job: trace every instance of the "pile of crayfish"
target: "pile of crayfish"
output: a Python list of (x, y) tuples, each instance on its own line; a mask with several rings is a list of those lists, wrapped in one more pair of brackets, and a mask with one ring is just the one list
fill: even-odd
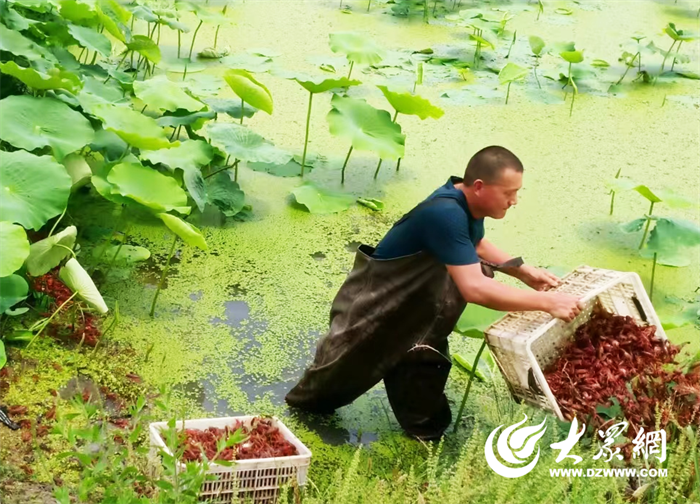
[[(278, 428), (274, 426), (270, 418), (255, 417), (249, 426), (238, 420), (231, 426), (227, 426), (222, 429), (211, 427), (204, 430), (185, 429), (185, 448), (182, 459), (189, 462), (202, 460), (202, 453), (206, 454), (207, 460), (238, 460), (290, 456), (298, 454), (297, 448), (285, 438)], [(246, 437), (241, 443), (228, 447), (218, 452), (216, 443), (220, 440), (225, 440), (240, 429)]]
[(682, 426), (700, 422), (700, 361), (682, 367), (674, 360), (680, 351), (680, 347), (655, 337), (655, 325), (640, 326), (630, 317), (609, 314), (603, 310), (596, 310), (589, 321), (576, 328), (574, 339), (564, 350), (561, 357), (545, 374), (549, 387), (556, 398), (563, 414), (569, 421), (575, 417), (587, 419), (597, 430), (609, 421), (599, 415), (600, 407), (611, 407), (616, 399), (632, 433), (637, 433), (640, 427), (654, 431), (658, 412), (662, 428), (672, 421)]

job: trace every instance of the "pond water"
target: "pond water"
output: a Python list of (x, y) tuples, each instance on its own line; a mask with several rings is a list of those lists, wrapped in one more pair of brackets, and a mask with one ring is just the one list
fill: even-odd
[[(486, 237), (500, 247), (534, 265), (573, 268), (581, 264), (637, 272), (648, 286), (652, 263), (637, 256), (638, 235), (623, 235), (617, 225), (644, 215), (649, 206), (641, 196), (632, 192), (617, 195), (614, 216), (608, 216), (610, 199), (604, 183), (619, 171), (643, 184), (668, 187), (697, 202), (700, 189), (698, 146), (700, 92), (696, 80), (659, 81), (655, 86), (631, 84), (632, 71), (622, 91), (610, 96), (594, 83), (582, 87), (571, 116), (559, 85), (541, 77), (557, 65), (554, 56), (544, 57), (539, 70), (543, 93), (531, 73), (525, 82), (512, 84), (508, 105), (504, 105), (505, 87), (492, 88), (493, 76), (480, 71), (474, 83), (449, 66), (425, 65), (425, 79), (415, 91), (446, 111), (440, 120), (398, 116), (406, 135), (406, 154), (398, 173), (388, 161), (373, 181), (377, 156), (356, 151), (349, 162), (344, 190), (355, 195), (381, 199), (387, 207), (379, 213), (358, 206), (336, 215), (311, 215), (291, 205), (289, 191), (300, 183), (299, 178), (279, 178), (241, 166), (238, 180), (254, 213), (247, 222), (199, 221), (210, 249), (205, 253), (180, 245), (178, 263), (158, 301), (155, 319), (148, 318), (155, 265), (106, 287), (108, 297), (119, 300), (121, 320), (111, 337), (144, 352), (151, 346), (151, 357), (137, 370), (148, 384), (170, 386), (188, 402), (188, 414), (274, 413), (288, 415), (282, 399), (312, 358), (317, 339), (327, 330), (330, 303), (352, 265), (355, 248), (363, 242), (374, 246), (394, 221), (453, 175), (461, 175), (470, 156), (485, 145), (500, 144), (512, 150), (525, 164), (525, 176), (519, 204), (502, 221), (486, 221)], [(430, 49), (441, 54), (467, 47), (466, 30), (440, 20), (424, 24), (419, 13), (411, 19), (393, 17), (381, 1), (367, 14), (366, 2), (350, 1), (351, 13), (341, 11), (336, 0), (322, 1), (250, 1), (236, 4), (229, 12), (236, 25), (221, 29), (217, 44), (229, 47), (236, 58), (253, 52), (275, 54), (269, 66), (321, 74), (311, 57), (333, 60), (340, 75), (349, 69), (328, 47), (328, 33), (352, 30), (366, 34), (394, 56), (400, 51)], [(671, 44), (660, 31), (669, 20), (697, 31), (698, 22), (685, 2), (546, 2), (546, 12), (536, 21), (536, 3), (520, 2), (463, 2), (462, 8), (506, 9), (516, 16), (507, 26), (519, 35), (510, 60), (531, 65), (527, 36), (538, 35), (547, 42), (574, 41), (588, 59), (601, 58), (612, 64), (602, 80), (614, 80), (621, 75), (619, 46), (640, 32), (663, 48)], [(272, 91), (274, 115), (259, 113), (245, 123), (276, 144), (292, 151), (302, 150), (308, 95), (297, 83), (262, 72), (256, 76)], [(328, 442), (371, 441), (395, 421), (384, 414), (385, 399), (381, 387), (340, 411), (334, 418), (308, 420)], [(316, 95), (311, 115), (309, 151), (326, 157), (306, 178), (333, 190), (340, 190), (340, 170), (349, 144), (330, 135), (326, 120), (331, 94)], [(374, 106), (390, 109), (375, 83), (413, 84), (414, 73), (394, 67), (372, 71), (358, 64), (352, 74), (364, 84), (350, 89), (349, 96), (364, 98)], [(698, 255), (689, 268), (657, 268), (655, 303), (661, 308), (667, 295), (691, 297), (700, 277)], [(162, 226), (135, 220), (130, 227), (130, 241), (148, 247), (154, 255), (165, 256), (172, 240)], [(699, 331), (689, 327), (668, 332), (674, 342), (690, 341), (697, 352)], [(698, 208), (672, 209), (658, 205), (657, 213), (698, 221)], [(211, 84), (211, 76), (220, 75), (226, 66), (215, 62), (189, 77)], [(213, 45), (214, 29), (201, 29), (196, 47)], [(698, 42), (682, 45), (697, 70)], [(469, 350), (472, 344), (455, 335), (452, 349)], [(570, 17), (553, 12), (557, 5), (572, 9)], [(175, 48), (176, 40), (163, 31), (163, 41)], [(506, 53), (509, 44), (501, 39), (497, 54)], [(231, 91), (221, 88), (218, 97), (233, 98)]]

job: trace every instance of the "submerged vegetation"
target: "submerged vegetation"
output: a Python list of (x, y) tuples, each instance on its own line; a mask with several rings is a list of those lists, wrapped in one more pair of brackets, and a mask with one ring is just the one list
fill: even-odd
[[(470, 305), (455, 328), (453, 366), (448, 392), (455, 423), (440, 444), (423, 444), (403, 436), (389, 413), (380, 387), (329, 419), (301, 416), (284, 408), (281, 398), (310, 358), (318, 335), (327, 329), (327, 311), (360, 243), (375, 244), (394, 221), (452, 174), (461, 174), (466, 155), (483, 143), (510, 142), (524, 152), (532, 196), (495, 237), (544, 265), (586, 263), (641, 272), (670, 337), (691, 341), (687, 363), (697, 361), (700, 308), (696, 294), (699, 238), (696, 166), (698, 22), (687, 6), (644, 4), (626, 34), (602, 29), (596, 44), (586, 31), (622, 7), (574, 2), (478, 2), (414, 0), (279, 3), (275, 8), (250, 2), (166, 2), (158, 0), (11, 0), (0, 3), (0, 350), (0, 409), (16, 431), (0, 426), (0, 491), (8, 502), (194, 502), (205, 477), (197, 463), (175, 469), (183, 452), (174, 425), (184, 417), (253, 414), (280, 416), (314, 453), (307, 487), (286, 489), (281, 501), (328, 502), (694, 502), (700, 499), (697, 420), (677, 432), (669, 446), (667, 478), (550, 478), (548, 468), (557, 466), (552, 451), (544, 447), (538, 467), (527, 478), (507, 480), (484, 464), (483, 446), (489, 431), (528, 415), (542, 422), (543, 412), (515, 404), (484, 338), (485, 328), (502, 314)], [(149, 462), (148, 422), (171, 421), (166, 441), (174, 455)], [(571, 425), (549, 418), (551, 441), (563, 438)], [(579, 454), (595, 453), (601, 443), (590, 429)], [(556, 216), (547, 218), (531, 205), (535, 199), (550, 203)], [(386, 161), (396, 161), (396, 170), (379, 170)], [(584, 468), (604, 467), (587, 457)], [(273, 49), (249, 47), (253, 42), (274, 45)]]

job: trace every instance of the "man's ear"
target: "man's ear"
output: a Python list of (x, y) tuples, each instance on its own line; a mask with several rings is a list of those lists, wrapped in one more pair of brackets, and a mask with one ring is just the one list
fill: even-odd
[(471, 187), (475, 192), (479, 192), (485, 185), (483, 181), (484, 180), (478, 179), (476, 180), (475, 180)]

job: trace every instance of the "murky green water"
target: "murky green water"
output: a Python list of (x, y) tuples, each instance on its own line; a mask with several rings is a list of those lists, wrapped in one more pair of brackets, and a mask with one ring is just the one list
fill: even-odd
[[(609, 97), (594, 91), (578, 95), (571, 119), (568, 103), (542, 104), (528, 98), (536, 86), (531, 74), (526, 84), (513, 84), (508, 105), (504, 107), (505, 87), (499, 97), (478, 106), (460, 105), (440, 95), (463, 88), (466, 82), (449, 68), (426, 65), (425, 83), (416, 92), (446, 109), (438, 121), (399, 116), (399, 121), (407, 134), (406, 156), (398, 173), (386, 162), (377, 181), (371, 179), (378, 159), (370, 153), (355, 152), (350, 161), (344, 190), (384, 200), (387, 210), (378, 214), (360, 206), (332, 216), (310, 215), (290, 205), (289, 191), (300, 182), (295, 178), (278, 178), (242, 167), (238, 180), (255, 212), (252, 221), (202, 227), (210, 249), (205, 253), (182, 246), (176, 268), (160, 298), (154, 320), (147, 316), (155, 286), (144, 271), (107, 286), (108, 302), (120, 301), (121, 322), (111, 337), (144, 353), (152, 346), (150, 358), (137, 367), (147, 384), (167, 385), (190, 400), (189, 417), (205, 413), (286, 413), (281, 398), (311, 359), (317, 338), (326, 331), (331, 301), (352, 264), (356, 243), (376, 244), (395, 220), (453, 175), (461, 175), (471, 154), (488, 144), (502, 144), (517, 154), (525, 165), (525, 183), (519, 203), (503, 221), (487, 221), (487, 237), (503, 249), (535, 265), (590, 266), (638, 272), (648, 286), (652, 264), (635, 253), (639, 237), (621, 234), (616, 225), (643, 215), (649, 205), (636, 193), (619, 194), (614, 217), (608, 215), (609, 197), (603, 183), (619, 170), (642, 183), (668, 186), (697, 201), (700, 190), (698, 147), (700, 125), (698, 81), (679, 79), (678, 83), (628, 87), (625, 96)], [(238, 54), (263, 46), (276, 53), (275, 66), (320, 74), (308, 56), (334, 56), (327, 45), (329, 32), (349, 30), (362, 31), (389, 50), (421, 49), (443, 45), (465, 45), (465, 30), (438, 23), (429, 25), (384, 14), (385, 5), (365, 13), (366, 1), (350, 2), (353, 14), (341, 13), (337, 1), (250, 1), (237, 4), (230, 14), (237, 24), (221, 30), (218, 43)], [(685, 3), (651, 2), (561, 2), (575, 11), (571, 17), (553, 14), (554, 3), (546, 2), (546, 13), (537, 22), (535, 7), (523, 1), (485, 4), (509, 9), (517, 15), (508, 27), (517, 30), (519, 41), (511, 52), (514, 61), (528, 61), (527, 35), (540, 35), (546, 42), (573, 40), (588, 58), (604, 58), (617, 68), (618, 46), (636, 32), (646, 34), (662, 48), (670, 44), (660, 31), (668, 20), (697, 31), (698, 18), (682, 16)], [(301, 150), (308, 95), (298, 84), (266, 74), (258, 74), (274, 95), (275, 115), (258, 114), (246, 123), (281, 147)], [(340, 189), (340, 168), (349, 143), (331, 136), (326, 122), (330, 93), (314, 97), (309, 150), (327, 157), (327, 161), (307, 177), (329, 188)], [(382, 392), (378, 389), (338, 412), (339, 441), (351, 439), (342, 429), (373, 434), (391, 426), (381, 410)], [(669, 294), (688, 298), (699, 284), (700, 266), (696, 250), (694, 265), (684, 269), (657, 268), (656, 301)], [(171, 237), (159, 223), (137, 221), (130, 228), (131, 241), (148, 247), (163, 263)], [(351, 96), (366, 98), (374, 106), (390, 109), (375, 84), (385, 83), (388, 78), (356, 67), (353, 74), (365, 84), (349, 91)], [(690, 341), (697, 350), (699, 331), (686, 327), (668, 334), (675, 342)], [(658, 213), (700, 221), (698, 209), (674, 210), (658, 206)], [(214, 29), (201, 29), (197, 47), (212, 45)], [(392, 69), (390, 81), (412, 83), (413, 74)], [(682, 46), (697, 70), (698, 42)], [(454, 336), (453, 349), (467, 349), (472, 344)], [(111, 223), (111, 207), (104, 205), (100, 220)], [(201, 75), (220, 73), (225, 67), (216, 64)], [(544, 58), (542, 72), (556, 60)], [(498, 52), (506, 52), (509, 44), (502, 40)], [(176, 43), (164, 32), (164, 42)], [(234, 97), (225, 89), (220, 96)]]

